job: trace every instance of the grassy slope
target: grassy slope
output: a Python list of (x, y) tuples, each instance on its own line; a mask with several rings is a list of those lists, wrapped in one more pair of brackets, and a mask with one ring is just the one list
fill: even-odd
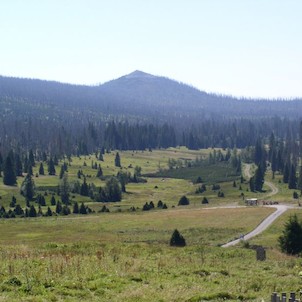
[[(242, 184), (242, 191), (232, 186), (232, 182), (220, 184), (227, 197), (218, 199), (217, 193), (210, 190), (198, 195), (194, 193), (196, 186), (184, 179), (173, 179), (149, 178), (146, 184), (129, 184), (121, 203), (109, 204), (110, 213), (96, 215), (47, 218), (0, 220), (0, 283), (1, 299), (5, 301), (76, 301), (80, 300), (99, 301), (218, 301), (224, 298), (233, 301), (243, 300), (247, 301), (267, 299), (272, 291), (285, 291), (298, 290), (300, 283), (298, 273), (302, 268), (302, 263), (300, 259), (280, 254), (277, 249), (277, 239), (281, 232), (288, 213), (277, 220), (272, 227), (250, 242), (268, 247), (267, 254), (268, 260), (264, 262), (256, 262), (254, 250), (238, 248), (223, 249), (216, 246), (252, 229), (273, 210), (265, 208), (217, 209), (207, 209), (199, 203), (204, 195), (210, 199), (210, 206), (243, 204), (239, 193), (243, 192), (248, 197), (261, 197), (265, 194), (247, 192), (248, 184)], [(161, 168), (166, 168), (168, 158), (187, 158), (195, 159), (196, 155), (205, 154), (210, 150), (190, 151), (182, 148), (149, 152), (121, 152), (123, 169), (133, 173), (133, 168), (126, 168), (131, 164), (134, 168), (137, 164), (142, 167), (143, 173), (152, 173), (157, 171), (160, 163)], [(96, 160), (92, 157), (74, 158), (68, 174), (70, 181), (76, 180), (76, 173), (79, 168), (83, 169), (84, 173), (93, 176), (87, 180), (100, 185), (104, 183), (94, 177), (96, 170), (91, 169), (91, 160)], [(160, 199), (167, 203), (170, 209), (146, 212), (116, 213), (117, 209), (127, 209), (132, 205), (140, 207), (147, 201), (152, 200), (156, 203)], [(170, 248), (167, 243), (174, 228), (178, 228), (187, 240), (188, 246), (184, 248)], [(13, 193), (19, 202), (24, 203), (18, 188), (10, 188), (0, 185), (1, 204), (7, 205)], [(119, 170), (113, 166), (115, 153), (105, 154), (105, 161), (101, 163), (105, 175), (114, 175)], [(34, 179), (37, 186), (57, 186), (58, 177), (43, 176)], [(279, 196), (274, 196), (274, 200), (291, 200), (292, 192), (279, 184), (277, 175), (275, 182), (282, 189)], [(190, 206), (171, 208), (184, 193), (192, 200)], [(101, 205), (97, 203), (90, 203), (97, 210)], [(76, 201), (86, 200), (80, 196), (75, 196)], [(16, 284), (14, 277), (21, 281), (21, 285)], [(82, 166), (85, 160), (88, 167)]]

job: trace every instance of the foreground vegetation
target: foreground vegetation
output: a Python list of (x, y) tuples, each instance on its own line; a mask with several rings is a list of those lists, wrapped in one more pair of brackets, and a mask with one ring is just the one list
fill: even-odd
[[(267, 260), (263, 262), (256, 261), (255, 250), (240, 247), (225, 249), (217, 246), (227, 238), (231, 239), (254, 228), (273, 209), (261, 208), (243, 208), (241, 209), (179, 209), (166, 210), (166, 216), (161, 212), (149, 212), (138, 214), (109, 213), (104, 216), (89, 216), (85, 219), (55, 218), (37, 218), (25, 220), (1, 220), (1, 228), (7, 230), (1, 237), (0, 263), (1, 275), (1, 298), (7, 301), (39, 301), (43, 299), (49, 301), (57, 301), (61, 299), (71, 301), (82, 299), (93, 301), (118, 301), (122, 299), (126, 301), (199, 301), (205, 300), (258, 301), (262, 298), (267, 299), (272, 291), (285, 291), (298, 290), (300, 285), (298, 273), (302, 268), (301, 259), (281, 254), (276, 248), (276, 240), (286, 217), (280, 219), (272, 228), (250, 243), (264, 243), (267, 248)], [(183, 248), (169, 248), (169, 240), (174, 228), (179, 228), (186, 239), (187, 246)]]
[[(94, 183), (97, 187), (105, 185), (106, 178), (123, 171), (133, 174), (136, 166), (141, 167), (142, 176), (146, 181), (126, 184), (126, 193), (122, 193), (122, 201), (101, 203), (76, 193), (70, 193), (71, 206), (76, 202), (85, 204), (95, 212), (88, 215), (72, 214), (66, 216), (59, 214), (48, 217), (1, 219), (0, 254), (0, 296), (3, 301), (100, 301), (260, 301), (267, 301), (272, 291), (297, 291), (301, 286), (298, 273), (302, 268), (302, 259), (282, 254), (279, 250), (278, 238), (289, 215), (295, 213), (302, 219), (300, 210), (292, 210), (281, 217), (266, 231), (249, 242), (233, 248), (223, 249), (220, 245), (249, 232), (275, 209), (262, 207), (241, 207), (244, 203), (243, 197), (254, 197), (270, 200), (268, 186), (264, 186), (264, 192), (250, 193), (248, 179), (242, 180), (238, 174), (225, 173), (225, 169), (219, 169), (218, 179), (207, 177), (210, 168), (200, 167), (200, 174), (197, 168), (183, 167), (189, 174), (182, 178), (165, 178), (156, 172), (178, 174), (182, 168), (169, 169), (172, 159), (179, 164), (195, 160), (199, 157), (207, 157), (212, 150), (191, 151), (184, 148), (138, 152), (120, 151), (121, 167), (115, 165), (116, 152), (106, 153), (102, 161), (98, 161), (94, 155), (84, 157), (73, 157), (68, 167), (68, 180), (70, 184), (77, 181), (83, 183), (84, 178), (78, 178), (78, 170), (82, 170), (88, 183)], [(40, 207), (45, 214), (48, 206), (55, 212), (55, 206), (51, 205), (51, 197), (61, 200), (56, 190), (60, 181), (58, 171), (56, 176), (40, 175), (33, 177), (38, 193), (45, 197), (46, 205)], [(17, 186), (11, 187), (0, 184), (0, 204), (8, 210), (13, 195), (22, 207), (26, 207), (26, 199), (19, 192), (24, 178), (18, 177)], [(294, 204), (298, 201), (292, 199), (292, 191), (278, 182), (280, 177), (277, 173), (273, 183), (280, 188), (280, 194), (272, 198)], [(174, 229), (178, 229), (186, 240), (186, 248), (170, 247), (169, 242)], [(267, 260), (263, 262), (256, 261), (253, 245), (266, 246)], [(101, 164), (104, 178), (96, 177), (97, 170), (92, 167), (92, 161)], [(178, 201), (184, 194), (189, 200), (189, 206), (178, 206)], [(154, 209), (143, 211), (145, 203), (155, 203)], [(165, 210), (156, 206), (159, 199), (168, 206)], [(201, 193), (197, 190), (202, 184), (206, 184), (206, 190)], [(109, 212), (97, 213), (105, 204)], [(271, 180), (271, 173), (267, 170), (266, 179)], [(33, 175), (37, 173), (39, 165), (35, 165)], [(208, 201), (207, 205), (202, 203), (204, 196)], [(199, 175), (203, 183), (196, 182)], [(36, 199), (31, 204), (37, 206)], [(213, 190), (213, 185), (220, 187)], [(218, 196), (221, 191), (224, 197)]]

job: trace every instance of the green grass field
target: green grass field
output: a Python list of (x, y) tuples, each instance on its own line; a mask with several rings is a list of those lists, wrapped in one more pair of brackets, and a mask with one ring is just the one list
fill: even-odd
[[(262, 234), (250, 240), (250, 244), (260, 244), (266, 247), (267, 260), (263, 262), (256, 261), (255, 251), (241, 245), (231, 248), (222, 248), (220, 245), (249, 232), (275, 209), (260, 207), (232, 207), (244, 204), (241, 193), (246, 197), (256, 197), (265, 199), (268, 192), (254, 194), (248, 191), (248, 184), (236, 180), (236, 187), (233, 187), (233, 180), (220, 183), (221, 189), (225, 194), (225, 198), (219, 198), (216, 191), (211, 191), (211, 186), (207, 184), (207, 190), (201, 194), (194, 194), (198, 185), (191, 182), (189, 177), (176, 178), (148, 177), (146, 183), (129, 183), (121, 202), (106, 204), (111, 213), (30, 218), (0, 219), (0, 301), (192, 301), (269, 301), (270, 294), (274, 291), (298, 291), (302, 285), (298, 274), (302, 269), (301, 258), (284, 255), (279, 251), (278, 240), (285, 222), (291, 214), (296, 213), (302, 220), (302, 213), (298, 209), (289, 211), (282, 216)], [(193, 160), (198, 156), (206, 157), (211, 150), (194, 151), (181, 148), (174, 149), (137, 152), (126, 151), (120, 152), (123, 171), (133, 172), (135, 166), (141, 166), (143, 174), (155, 173), (160, 169), (168, 168), (168, 158)], [(87, 183), (94, 183), (98, 186), (106, 183), (95, 177), (97, 171), (91, 168), (91, 162), (97, 160), (92, 156), (73, 158), (68, 170), (69, 183), (77, 180), (77, 170), (82, 169), (87, 178)], [(7, 208), (13, 195), (17, 198), (17, 202), (25, 206), (25, 201), (18, 191), (23, 179), (19, 178), (17, 187), (0, 186), (0, 204)], [(279, 183), (279, 175), (272, 181), (279, 189), (279, 194), (269, 198), (296, 205), (292, 198), (292, 190), (288, 190), (285, 185)], [(106, 176), (115, 175), (121, 169), (114, 166), (115, 151), (104, 156), (104, 162), (99, 162)], [(37, 188), (55, 188), (59, 181), (58, 176), (40, 176), (34, 178)], [(176, 227), (186, 239), (187, 246), (183, 248), (173, 248), (169, 246), (169, 238)], [(167, 210), (155, 209), (145, 212), (141, 210), (144, 203), (152, 201), (156, 204), (159, 199), (169, 205)], [(75, 194), (73, 200), (86, 202), (89, 206), (97, 211), (102, 207), (103, 203), (94, 202), (85, 197)], [(181, 195), (186, 195), (190, 200), (190, 206), (176, 206)], [(210, 203), (202, 206), (201, 201), (205, 195)], [(138, 208), (136, 212), (129, 212), (130, 207)], [(51, 194), (47, 194), (46, 199), (49, 204)], [(60, 167), (56, 167), (58, 175)], [(267, 179), (271, 178), (268, 172)]]

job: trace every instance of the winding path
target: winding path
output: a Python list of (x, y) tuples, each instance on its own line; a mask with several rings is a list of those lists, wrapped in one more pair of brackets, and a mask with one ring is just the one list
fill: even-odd
[(277, 209), (277, 210), (263, 220), (254, 230), (247, 234), (242, 238), (236, 239), (223, 245), (222, 246), (222, 247), (226, 247), (233, 246), (237, 244), (242, 240), (248, 240), (257, 235), (261, 233), (266, 229), (281, 215), (291, 207), (284, 205), (275, 205), (273, 206), (269, 206), (267, 207), (272, 207)]
[[(295, 207), (284, 205), (275, 205), (271, 206), (266, 206), (276, 208), (276, 211), (274, 212), (262, 221), (254, 230), (247, 234), (242, 238), (236, 239), (225, 244), (221, 247), (226, 247), (233, 246), (237, 244), (242, 240), (248, 240), (257, 235), (261, 233), (266, 229), (280, 216), (286, 211), (290, 208), (294, 208)], [(277, 194), (279, 190), (272, 182), (266, 181), (265, 180), (265, 184), (270, 187), (271, 191), (271, 192), (267, 193), (265, 197), (270, 197)], [(244, 173), (248, 179), (252, 177), (251, 172), (251, 165), (248, 164), (244, 166)]]
[[(275, 186), (275, 184), (271, 182), (267, 181), (265, 181), (264, 184), (271, 188), (271, 192), (267, 193), (266, 196), (266, 197), (270, 197), (275, 195), (279, 192), (279, 188)], [(252, 177), (251, 172), (251, 164), (246, 164), (244, 167), (243, 171), (245, 175), (247, 178), (251, 178)]]

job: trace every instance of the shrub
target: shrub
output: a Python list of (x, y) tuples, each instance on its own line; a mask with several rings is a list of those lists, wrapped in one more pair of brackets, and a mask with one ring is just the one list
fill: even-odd
[(197, 179), (196, 178), (196, 183), (202, 183), (202, 179), (199, 175)]
[(213, 184), (212, 186), (212, 190), (216, 191), (214, 190), (220, 190), (220, 185), (218, 184)]
[(208, 204), (209, 202), (207, 198), (205, 197), (203, 197), (202, 202), (202, 204)]
[(177, 229), (175, 229), (170, 240), (170, 246), (173, 246), (182, 247), (186, 246), (186, 242), (184, 238), (179, 232)]
[(218, 197), (222, 197), (221, 198), (225, 197), (224, 193), (221, 191), (218, 192)]
[(179, 201), (178, 204), (180, 206), (185, 205), (189, 205), (189, 203), (190, 203), (188, 198), (186, 196), (182, 196)]
[(162, 208), (163, 207), (163, 203), (160, 199), (157, 204), (158, 209), (159, 208)]
[(290, 216), (289, 220), (286, 222), (285, 227), (283, 231), (283, 233), (279, 238), (279, 244), (282, 252), (293, 255), (298, 254), (302, 251), (302, 226), (298, 219), (296, 215), (292, 216)]

